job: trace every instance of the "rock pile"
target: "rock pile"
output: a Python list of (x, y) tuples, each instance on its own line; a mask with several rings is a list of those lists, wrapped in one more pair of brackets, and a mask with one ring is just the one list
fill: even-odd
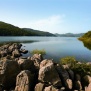
[[(21, 44), (13, 43), (14, 44), (9, 44), (1, 46), (0, 49), (0, 91), (91, 91), (91, 77), (88, 75), (87, 75), (83, 78), (82, 78), (79, 74), (75, 74), (67, 65), (61, 65), (57, 63), (54, 63), (53, 60), (43, 59), (42, 55), (40, 54), (35, 54), (31, 57), (26, 58), (22, 57), (21, 58), (22, 53), (27, 53), (28, 51), (24, 49), (20, 48), (23, 46)], [(85, 79), (83, 80), (81, 79)]]

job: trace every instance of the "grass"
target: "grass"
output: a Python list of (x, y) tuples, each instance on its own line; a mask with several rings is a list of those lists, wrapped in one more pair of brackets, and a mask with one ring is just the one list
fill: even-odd
[(33, 50), (29, 53), (34, 54), (40, 54), (45, 55), (46, 53), (47, 52), (43, 49), (39, 50), (40, 49), (35, 49)]

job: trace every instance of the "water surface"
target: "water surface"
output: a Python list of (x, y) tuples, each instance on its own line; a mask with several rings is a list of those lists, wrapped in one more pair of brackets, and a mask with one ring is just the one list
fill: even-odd
[[(76, 38), (78, 37), (0, 37), (0, 42), (9, 41), (28, 41), (33, 40), (31, 41), (36, 41), (38, 42), (26, 43), (22, 43), (24, 48), (29, 50), (30, 51), (34, 50), (35, 49), (45, 49), (46, 51), (46, 55), (45, 57), (50, 59), (54, 59), (54, 61), (59, 61), (60, 59), (60, 58), (68, 56), (72, 56), (76, 58), (77, 60), (84, 61), (91, 61), (91, 52), (88, 48), (84, 47), (83, 43)], [(31, 54), (28, 54), (24, 56), (28, 56)]]

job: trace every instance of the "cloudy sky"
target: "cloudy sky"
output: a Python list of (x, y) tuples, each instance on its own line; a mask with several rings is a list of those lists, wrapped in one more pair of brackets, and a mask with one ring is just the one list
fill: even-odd
[(21, 28), (31, 28), (43, 31), (47, 31), (53, 33), (61, 33), (59, 34), (66, 33), (81, 33), (89, 31), (91, 28), (91, 0), (0, 0), (0, 21), (1, 21), (12, 24)]

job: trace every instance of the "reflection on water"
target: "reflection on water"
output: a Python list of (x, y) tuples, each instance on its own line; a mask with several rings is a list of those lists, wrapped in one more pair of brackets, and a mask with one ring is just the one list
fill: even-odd
[(89, 48), (87, 49), (91, 50), (91, 43), (84, 42), (82, 41), (84, 45), (84, 47)]

